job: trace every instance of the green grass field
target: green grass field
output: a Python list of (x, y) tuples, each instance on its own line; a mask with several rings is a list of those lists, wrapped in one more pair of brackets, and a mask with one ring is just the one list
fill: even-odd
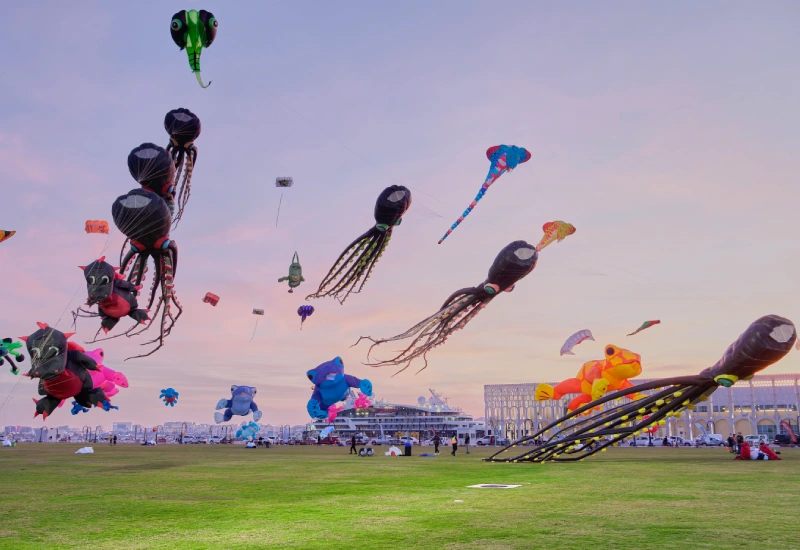
[[(733, 546), (765, 548), (800, 548), (800, 527), (796, 519), (800, 504), (800, 449), (781, 449), (782, 461), (735, 461), (724, 449), (614, 448), (596, 458), (573, 464), (498, 464), (481, 462), (488, 450), (473, 449), (471, 455), (420, 457), (387, 458), (382, 447), (372, 459), (349, 456), (347, 448), (310, 446), (246, 449), (242, 446), (166, 445), (155, 447), (94, 444), (94, 455), (75, 455), (77, 444), (21, 444), (13, 448), (0, 448), (0, 547), (5, 548), (350, 548), (729, 548)], [(517, 489), (467, 489), (477, 483), (519, 484)]]

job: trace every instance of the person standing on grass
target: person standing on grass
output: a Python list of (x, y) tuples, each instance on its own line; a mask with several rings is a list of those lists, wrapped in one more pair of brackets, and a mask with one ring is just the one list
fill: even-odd
[(742, 448), (743, 442), (744, 444), (744, 439), (740, 431), (737, 435), (736, 440), (736, 448), (737, 454), (741, 454)]
[(465, 440), (464, 441), (466, 449), (466, 454), (470, 454), (469, 446), (470, 444), (470, 436), (468, 432), (465, 436)]
[(733, 435), (734, 434), (730, 433), (728, 438), (727, 439), (727, 444), (729, 454), (734, 452), (734, 440)]
[(452, 452), (451, 454), (452, 456), (456, 456), (457, 447), (458, 443), (457, 438), (457, 434), (456, 436), (455, 432), (451, 439), (452, 448)]
[(322, 436), (318, 435), (318, 445), (321, 445), (321, 437)]
[(437, 455), (439, 454), (439, 450), (440, 438), (437, 433), (437, 435), (435, 435), (433, 439), (434, 447), (434, 454)]
[(351, 437), (351, 441), (350, 454), (354, 453), (358, 454), (358, 452), (356, 449), (356, 437), (354, 433)]
[(113, 445), (116, 445), (117, 443), (117, 435), (115, 435), (117, 434), (113, 435)]

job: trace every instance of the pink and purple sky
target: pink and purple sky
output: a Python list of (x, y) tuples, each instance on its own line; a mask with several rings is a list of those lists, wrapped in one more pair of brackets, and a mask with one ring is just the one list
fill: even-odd
[[(372, 379), (378, 397), (409, 403), (432, 387), (475, 416), (483, 416), (483, 384), (563, 380), (612, 342), (642, 354), (646, 378), (696, 372), (712, 364), (753, 319), (769, 313), (798, 317), (799, 227), (798, 194), (800, 132), (797, 3), (696, 2), (551, 5), (511, 0), (492, 10), (488, 2), (447, 2), (237, 3), (140, 2), (136, 8), (104, 2), (6, 5), (0, 44), (0, 184), (3, 200), (0, 228), (18, 232), (0, 246), (3, 289), (0, 336), (30, 334), (39, 320), (70, 331), (71, 313), (85, 298), (85, 284), (77, 267), (98, 257), (107, 237), (83, 232), (85, 219), (108, 219), (114, 199), (137, 186), (125, 166), (129, 151), (143, 142), (168, 143), (162, 120), (170, 108), (189, 107), (203, 122), (191, 199), (179, 228), (171, 235), (181, 248), (176, 290), (186, 311), (163, 349), (147, 359), (121, 361), (141, 351), (135, 340), (112, 340), (105, 347), (108, 366), (125, 372), (132, 384), (112, 400), (121, 409), (72, 417), (64, 406), (47, 425), (132, 421), (147, 425), (173, 420), (211, 421), (215, 403), (235, 384), (256, 385), (264, 424), (304, 423), (311, 390), (305, 371), (339, 354), (351, 375)], [(392, 337), (433, 312), (454, 289), (481, 283), (498, 250), (513, 240), (539, 241), (542, 223), (558, 219), (574, 223), (577, 234), (544, 250), (535, 271), (434, 352), (424, 372), (362, 366), (368, 346), (350, 347), (361, 335)], [(301, 330), (296, 311), (346, 245), (373, 224), (372, 209), (378, 193), (393, 182), (410, 186), (414, 202), (364, 291), (341, 306), (332, 299), (311, 301), (317, 310)], [(192, 7), (212, 10), (220, 23), (216, 42), (202, 55), (202, 76), (214, 84), (201, 90), (168, 32), (171, 14)], [(532, 160), (498, 181), (467, 220), (440, 246), (436, 242), (474, 197), (488, 169), (485, 149), (504, 142), (531, 150)], [(41, 425), (32, 419), (36, 384), (1, 367), (0, 424)], [(294, 295), (276, 280), (285, 275), (296, 249), (307, 281)], [(558, 356), (567, 336), (586, 327), (597, 338), (576, 348), (577, 356)], [(275, 176), (292, 176), (296, 184), (284, 194), (279, 228), (274, 225), (280, 192), (274, 186)], [(170, 385), (180, 392), (179, 406), (165, 409), (157, 395)], [(767, 372), (797, 372), (800, 355), (792, 354)], [(82, 343), (95, 333), (97, 321), (83, 320), (75, 338)], [(114, 229), (105, 253), (115, 258), (123, 239)], [(663, 323), (631, 338), (625, 336), (649, 318)], [(266, 309), (252, 343), (253, 307)], [(200, 301), (208, 290), (222, 297), (216, 309)]]

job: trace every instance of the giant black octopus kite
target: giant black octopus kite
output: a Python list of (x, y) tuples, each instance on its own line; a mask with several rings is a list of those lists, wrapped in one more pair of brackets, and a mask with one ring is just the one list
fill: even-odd
[(405, 365), (398, 373), (408, 368), (414, 359), (422, 356), (426, 364), (420, 371), (427, 367), (427, 353), (436, 346), (443, 344), (454, 331), (461, 329), (501, 292), (511, 292), (517, 282), (533, 271), (538, 260), (538, 254), (536, 247), (522, 240), (511, 243), (502, 249), (495, 259), (489, 270), (487, 279), (478, 286), (460, 289), (447, 298), (439, 311), (428, 317), (405, 332), (391, 338), (375, 340), (370, 337), (361, 337), (355, 346), (364, 338), (374, 342), (369, 350), (381, 344), (414, 337), (410, 345), (392, 359), (368, 364), (374, 367), (388, 365)]
[[(140, 188), (118, 197), (112, 206), (112, 217), (117, 228), (130, 241), (130, 249), (120, 260), (119, 275), (115, 273), (116, 268), (104, 265), (102, 258), (84, 269), (91, 302), (100, 296), (99, 315), (79, 309), (80, 317), (100, 315), (103, 319), (101, 329), (112, 328), (121, 316), (128, 315), (146, 326), (137, 330), (139, 324), (133, 326), (123, 333), (103, 340), (124, 336), (134, 336), (147, 331), (161, 312), (159, 336), (141, 345), (159, 344), (148, 353), (129, 358), (146, 357), (160, 349), (183, 311), (174, 289), (174, 279), (177, 267), (178, 251), (177, 244), (170, 238), (171, 216), (166, 202), (156, 194), (144, 188)], [(136, 298), (146, 271), (149, 257), (153, 259), (155, 273), (149, 296), (146, 311), (139, 309)], [(108, 285), (106, 278), (113, 282), (110, 288), (97, 289), (97, 284)], [(155, 312), (147, 323), (147, 314), (156, 302)], [(173, 304), (178, 311), (175, 315), (172, 311)], [(109, 298), (103, 298), (108, 292)], [(112, 307), (105, 307), (104, 303)]]
[(377, 199), (374, 211), (375, 225), (352, 242), (340, 255), (321, 283), (316, 293), (309, 295), (305, 299), (332, 296), (342, 304), (351, 293), (360, 293), (369, 278), (374, 267), (391, 240), (393, 229), (401, 224), (402, 217), (411, 205), (411, 193), (406, 187), (393, 185), (383, 190)]
[[(739, 338), (727, 348), (722, 357), (715, 365), (694, 376), (680, 376), (641, 384), (608, 394), (581, 407), (557, 420), (535, 433), (522, 438), (485, 460), (500, 462), (565, 462), (581, 460), (657, 423), (662, 424), (665, 418), (678, 415), (685, 409), (693, 409), (696, 403), (704, 401), (719, 387), (732, 387), (738, 380), (750, 380), (755, 374), (782, 359), (791, 349), (797, 338), (796, 329), (791, 320), (775, 315), (767, 315), (753, 322)], [(658, 390), (635, 401), (627, 401), (588, 418), (562, 426), (597, 406), (639, 393)], [(529, 448), (517, 456), (500, 457), (515, 447), (536, 438), (544, 438), (545, 444), (535, 448)]]

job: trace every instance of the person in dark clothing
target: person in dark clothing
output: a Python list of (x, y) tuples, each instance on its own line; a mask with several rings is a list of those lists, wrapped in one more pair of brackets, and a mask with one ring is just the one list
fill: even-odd
[(744, 443), (744, 439), (741, 433), (739, 433), (736, 438), (736, 450), (737, 454), (741, 454), (742, 444)]
[(318, 445), (321, 445), (321, 437), (322, 436), (318, 435)]
[(113, 438), (113, 444), (116, 445), (117, 443), (117, 435), (114, 435)]
[(358, 452), (356, 448), (356, 438), (354, 433), (351, 437), (351, 441), (350, 454), (354, 453), (358, 454)]
[(440, 438), (438, 435), (435, 435), (433, 439), (434, 447), (434, 454), (437, 455), (439, 454), (439, 450)]
[(468, 432), (465, 436), (464, 442), (466, 449), (466, 454), (470, 454), (469, 448), (470, 442), (470, 436)]
[(451, 439), (452, 449), (451, 455), (456, 457), (456, 453), (458, 444), (457, 436), (458, 435), (454, 434)]
[(734, 440), (732, 432), (727, 439), (727, 445), (729, 449), (729, 453), (733, 453), (734, 451)]

